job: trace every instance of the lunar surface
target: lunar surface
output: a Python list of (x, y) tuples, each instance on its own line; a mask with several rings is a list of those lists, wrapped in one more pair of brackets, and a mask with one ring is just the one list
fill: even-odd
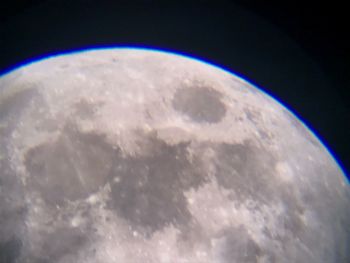
[(350, 262), (350, 190), (344, 174), (328, 151), (305, 125), (276, 101), (247, 82), (230, 73), (212, 65), (183, 56), (158, 51), (125, 48), (93, 50), (51, 57), (16, 69), (0, 78), (0, 263), (113, 263), (154, 263), (158, 262), (191, 263), (217, 262), (222, 263), (345, 263)]

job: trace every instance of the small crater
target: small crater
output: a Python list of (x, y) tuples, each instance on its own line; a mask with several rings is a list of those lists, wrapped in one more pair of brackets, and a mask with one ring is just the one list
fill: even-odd
[(205, 171), (201, 171), (199, 162), (194, 166), (187, 160), (187, 143), (181, 143), (174, 145), (169, 145), (155, 137), (151, 135), (147, 139), (147, 148), (148, 153), (137, 156), (117, 157), (113, 162), (114, 166), (112, 172), (114, 176), (118, 178), (117, 182), (113, 183), (109, 207), (115, 210), (117, 214), (125, 219), (136, 227), (141, 227), (148, 234), (160, 229), (171, 223), (175, 225), (185, 225), (190, 221), (191, 217), (190, 213), (187, 208), (187, 203), (184, 195), (184, 191), (192, 187), (197, 188), (205, 179)]
[(100, 105), (97, 103), (90, 103), (87, 101), (83, 99), (80, 100), (80, 101), (76, 103), (74, 107), (77, 115), (81, 118), (84, 119), (88, 119), (94, 117), (94, 116), (96, 113), (97, 109)]
[(245, 114), (247, 119), (253, 123), (253, 124), (257, 125), (259, 124), (259, 120), (261, 119), (260, 113), (256, 111), (246, 108), (244, 111)]
[(174, 109), (187, 116), (194, 121), (201, 123), (205, 122), (212, 123), (217, 123), (222, 120), (226, 113), (226, 108), (224, 104), (221, 100), (222, 94), (215, 90), (207, 87), (187, 87), (185, 88), (181, 88), (176, 91), (172, 102)]
[(270, 134), (265, 131), (261, 129), (259, 129), (257, 130), (259, 135), (261, 139), (267, 143), (273, 138)]

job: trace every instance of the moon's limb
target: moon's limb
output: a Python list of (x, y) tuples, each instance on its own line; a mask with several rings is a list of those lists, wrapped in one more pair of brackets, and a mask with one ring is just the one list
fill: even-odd
[(9, 262), (228, 262), (349, 262), (349, 187), (344, 175), (325, 148), (310, 131), (284, 108), (248, 83), (225, 71), (195, 60), (160, 52), (130, 49), (117, 49), (85, 52), (55, 57), (22, 67), (0, 78), (0, 261)]

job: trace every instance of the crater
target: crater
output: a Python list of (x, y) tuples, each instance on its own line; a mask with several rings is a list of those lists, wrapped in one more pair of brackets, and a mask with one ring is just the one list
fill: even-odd
[(169, 145), (155, 136), (151, 134), (147, 138), (148, 142), (147, 153), (139, 156), (130, 156), (124, 157), (120, 156), (112, 162), (114, 163), (112, 171), (114, 178), (112, 186), (111, 197), (110, 201), (108, 205), (111, 209), (115, 210), (117, 214), (127, 220), (134, 227), (143, 229), (146, 235), (150, 234), (157, 230), (159, 230), (170, 224), (176, 225), (185, 225), (189, 223), (191, 219), (191, 215), (187, 207), (187, 202), (183, 192), (192, 187), (197, 189), (205, 180), (205, 172), (198, 160), (193, 160), (193, 163), (189, 162), (187, 154), (188, 143), (180, 143), (173, 145)]
[(173, 108), (180, 113), (185, 115), (195, 122), (203, 123), (204, 122), (213, 123), (217, 123), (222, 120), (226, 113), (226, 108), (224, 104), (221, 99), (222, 95), (221, 93), (213, 89), (206, 87), (187, 87), (185, 88), (181, 88), (176, 90), (172, 102)]
[(259, 112), (248, 108), (247, 107), (244, 111), (245, 114), (247, 119), (253, 123), (253, 124), (257, 125), (259, 124), (259, 120), (261, 120), (262, 119)]
[(75, 111), (77, 115), (78, 116), (83, 119), (89, 119), (95, 116), (96, 114), (96, 112), (99, 106), (101, 106), (101, 103), (91, 103), (83, 99), (81, 99), (74, 105)]

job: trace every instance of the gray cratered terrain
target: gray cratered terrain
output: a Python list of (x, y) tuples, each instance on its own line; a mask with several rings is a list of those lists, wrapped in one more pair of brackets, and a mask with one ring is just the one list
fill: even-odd
[(135, 49), (105, 49), (57, 56), (21, 67), (1, 77), (0, 82), (0, 262), (50, 263), (77, 262), (95, 263), (174, 262), (265, 263), (269, 262), (346, 263), (350, 259), (349, 238), (350, 203), (349, 186), (343, 173), (327, 150), (311, 132), (287, 110), (278, 103), (245, 81), (223, 70), (196, 60), (168, 53)]

